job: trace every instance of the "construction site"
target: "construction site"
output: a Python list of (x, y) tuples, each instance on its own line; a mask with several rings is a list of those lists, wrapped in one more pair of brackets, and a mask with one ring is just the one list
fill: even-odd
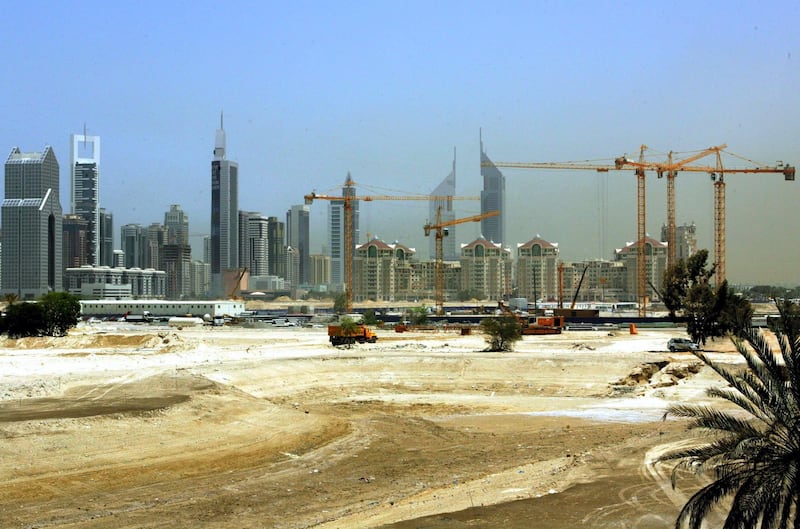
[[(328, 221), (340, 239), (330, 244), (338, 249), (332, 253), (334, 284), (339, 281), (349, 312), (354, 302), (380, 302), (432, 300), (437, 314), (445, 314), (445, 303), (471, 297), (481, 300), (507, 300), (513, 297), (529, 299), (534, 312), (541, 308), (576, 308), (575, 303), (598, 305), (617, 302), (633, 303), (641, 318), (659, 309), (661, 281), (667, 269), (680, 258), (684, 259), (698, 250), (694, 226), (678, 226), (676, 219), (676, 177), (682, 173), (708, 174), (713, 185), (713, 251), (709, 252), (715, 283), (720, 286), (727, 278), (726, 175), (780, 174), (785, 181), (795, 181), (795, 168), (782, 162), (767, 165), (727, 151), (726, 144), (689, 152), (655, 153), (642, 144), (637, 159), (621, 155), (606, 162), (499, 162), (488, 159), (481, 140), (481, 170), (484, 180), (484, 189), (479, 196), (435, 195), (359, 195), (349, 173), (340, 194), (310, 193), (305, 195), (306, 205), (325, 200), (340, 211)], [(515, 246), (506, 239), (504, 226), (513, 219), (504, 209), (506, 182), (500, 169), (525, 171), (616, 174), (635, 176), (636, 204), (631, 209), (631, 224), (635, 224), (636, 239), (615, 251), (615, 260), (591, 259), (581, 263), (562, 260), (557, 243), (536, 236), (526, 242), (518, 241)], [(366, 242), (356, 241), (358, 204), (384, 201), (428, 201), (432, 210), (431, 218), (422, 226), (425, 236), (435, 240), (430, 262), (421, 260), (414, 249), (400, 243), (386, 243), (368, 235)], [(648, 175), (666, 180), (666, 219), (660, 241), (648, 236), (646, 184)], [(480, 222), (482, 236), (473, 241), (461, 244), (460, 252), (445, 259), (444, 242), (456, 226)], [(455, 218), (453, 201), (481, 201), (481, 214)], [(706, 157), (713, 157), (713, 163), (702, 163)]]
[[(530, 528), (669, 528), (695, 482), (688, 477), (672, 490), (668, 469), (654, 466), (651, 459), (668, 445), (685, 438), (685, 422), (661, 419), (667, 404), (705, 401), (704, 389), (723, 382), (689, 353), (667, 351), (668, 339), (685, 335), (681, 329), (589, 330), (523, 336), (513, 353), (489, 353), (481, 335), (452, 332), (374, 330), (353, 348), (332, 346), (324, 328), (165, 327), (108, 322), (82, 325), (64, 338), (4, 339), (0, 353), (0, 437), (2, 441), (0, 508), (3, 527), (126, 528), (456, 528), (479, 527)], [(707, 344), (706, 353), (729, 363), (741, 360), (727, 340)]]

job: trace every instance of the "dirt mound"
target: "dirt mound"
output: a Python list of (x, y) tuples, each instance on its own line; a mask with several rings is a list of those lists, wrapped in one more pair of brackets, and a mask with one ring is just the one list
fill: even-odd
[(156, 333), (112, 334), (103, 333), (85, 334), (73, 334), (63, 337), (35, 337), (0, 340), (0, 347), (10, 349), (22, 349), (26, 350), (35, 349), (67, 348), (78, 349), (95, 349), (156, 348), (168, 345), (184, 344), (185, 340), (181, 335), (175, 332), (164, 331)]
[(645, 363), (640, 365), (635, 368), (625, 377), (617, 381), (614, 386), (632, 387), (633, 386), (648, 386), (654, 388), (668, 387), (675, 385), (681, 380), (689, 377), (699, 372), (703, 366), (702, 362), (678, 362), (658, 361), (660, 362)]
[(0, 422), (10, 422), (59, 418), (73, 418), (115, 414), (141, 413), (167, 408), (188, 400), (196, 393), (218, 389), (218, 385), (204, 377), (184, 374), (163, 374), (143, 379), (116, 384), (107, 384), (96, 386), (81, 386), (70, 389), (61, 397), (30, 398), (4, 402), (0, 402)]

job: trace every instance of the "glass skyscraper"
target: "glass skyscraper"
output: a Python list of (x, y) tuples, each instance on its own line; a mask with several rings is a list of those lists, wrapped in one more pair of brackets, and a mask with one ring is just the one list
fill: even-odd
[(3, 248), (2, 257), (2, 293), (15, 294), (24, 299), (33, 299), (52, 291), (62, 291), (62, 211), (59, 192), (59, 165), (52, 148), (47, 145), (42, 152), (21, 152), (19, 148), (13, 148), (5, 164), (5, 197), (2, 203)]
[(481, 220), (481, 229), (483, 237), (489, 241), (503, 245), (505, 241), (505, 177), (491, 162), (485, 151), (481, 139), (480, 148), (481, 174), (483, 178), (483, 189), (481, 193), (481, 213), (484, 214), (491, 211), (500, 211), (499, 215)]
[(210, 253), (211, 275), (211, 286), (212, 294), (218, 296), (225, 294), (223, 287), (223, 274), (228, 270), (236, 269), (240, 266), (238, 256), (239, 245), (238, 240), (239, 231), (238, 224), (239, 219), (238, 202), (238, 163), (226, 159), (226, 137), (221, 116), (220, 127), (216, 132), (215, 140), (214, 157), (211, 163), (211, 186), (212, 190), (211, 205), (211, 240)]
[(87, 230), (86, 251), (88, 264), (95, 266), (108, 263), (101, 263), (101, 223), (99, 207), (100, 151), (100, 136), (89, 136), (85, 134), (72, 134), (71, 139), (71, 164), (70, 168), (71, 198), (70, 203), (71, 213), (79, 215), (88, 222)]

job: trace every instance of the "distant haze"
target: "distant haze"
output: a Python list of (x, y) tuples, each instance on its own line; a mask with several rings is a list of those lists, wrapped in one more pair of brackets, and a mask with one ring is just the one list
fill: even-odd
[[(4, 29), (4, 79), (0, 91), (4, 127), (0, 131), (0, 150), (37, 151), (52, 144), (61, 166), (62, 206), (69, 210), (69, 135), (84, 131), (102, 137), (101, 205), (113, 213), (116, 239), (123, 224), (162, 222), (170, 204), (180, 204), (189, 215), (192, 234), (209, 232), (210, 164), (220, 111), (224, 111), (229, 157), (240, 166), (240, 208), (284, 219), (286, 211), (312, 190), (336, 193), (350, 170), (361, 193), (428, 194), (450, 171), (455, 146), (458, 195), (478, 195), (481, 189), (478, 134), (481, 127), (488, 156), (496, 161), (567, 161), (636, 156), (642, 142), (654, 153), (688, 152), (727, 142), (729, 151), (766, 164), (800, 162), (797, 127), (800, 122), (800, 37), (791, 23), (800, 19), (798, 2), (738, 3), (735, 8), (704, 2), (501, 2), (376, 2), (354, 7), (340, 2), (240, 3), (176, 2), (90, 3), (27, 2), (10, 9)], [(559, 243), (563, 259), (612, 258), (613, 250), (636, 238), (636, 188), (633, 174), (506, 169), (508, 247), (537, 236)], [(784, 182), (782, 175), (728, 175), (727, 180), (727, 273), (731, 282), (800, 284), (800, 245), (797, 241), (799, 182)], [(422, 229), (429, 213), (425, 202), (376, 202), (362, 205), (362, 232), (415, 247), (424, 259), (429, 250)], [(696, 222), (700, 246), (713, 250), (713, 189), (707, 174), (681, 174), (677, 180), (677, 223)], [(666, 219), (666, 181), (648, 175), (647, 231), (657, 238)], [(323, 245), (327, 203), (312, 204), (313, 253)], [(479, 236), (478, 223), (457, 227), (460, 243)], [(478, 213), (478, 202), (458, 202), (457, 217)]]

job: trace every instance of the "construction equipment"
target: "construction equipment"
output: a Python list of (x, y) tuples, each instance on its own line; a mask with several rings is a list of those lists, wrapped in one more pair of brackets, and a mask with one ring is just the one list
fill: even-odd
[(237, 295), (237, 291), (241, 290), (241, 281), (247, 271), (247, 267), (242, 267), (228, 295), (228, 300), (238, 300), (242, 298)]
[(533, 320), (523, 316), (513, 311), (501, 301), (498, 301), (498, 308), (506, 315), (514, 319), (519, 323), (521, 334), (526, 335), (560, 334), (565, 326), (565, 318), (562, 316), (534, 316)]
[(613, 165), (609, 164), (600, 164), (569, 162), (565, 163), (549, 162), (534, 162), (530, 163), (485, 161), (480, 164), (484, 166), (492, 166), (501, 168), (524, 169), (592, 170), (599, 172), (608, 172), (614, 170), (634, 170), (637, 177), (637, 245), (638, 249), (637, 290), (640, 317), (646, 315), (646, 255), (645, 248), (646, 228), (645, 173), (646, 163), (644, 157), (647, 146), (641, 144), (639, 161), (635, 162), (624, 156), (616, 158)]
[(570, 308), (570, 310), (574, 310), (575, 308), (579, 293), (587, 272), (589, 270), (590, 264), (586, 264), (582, 273), (578, 284), (575, 290)]
[[(714, 186), (714, 218), (715, 282), (719, 287), (726, 279), (726, 239), (725, 174), (730, 173), (758, 174), (771, 173), (783, 173), (785, 181), (795, 181), (795, 167), (779, 162), (774, 166), (759, 166), (747, 158), (725, 151), (721, 148), (711, 148), (716, 156), (716, 162), (714, 167), (688, 166), (681, 167), (678, 171), (706, 173), (710, 175)], [(740, 159), (753, 163), (756, 167), (732, 168), (724, 168), (721, 156), (723, 152)]]
[(350, 345), (354, 343), (375, 343), (378, 337), (366, 326), (362, 324), (357, 324), (353, 332), (349, 333), (345, 333), (341, 325), (329, 325), (328, 330), (329, 340), (331, 344), (335, 346), (342, 345)]
[(344, 268), (345, 312), (352, 312), (352, 290), (353, 280), (352, 267), (354, 246), (353, 235), (353, 202), (358, 201), (398, 200), (411, 201), (480, 200), (480, 196), (447, 196), (419, 195), (403, 196), (381, 195), (357, 196), (355, 192), (355, 183), (348, 173), (344, 188), (347, 192), (343, 193), (344, 196), (334, 196), (313, 192), (304, 196), (306, 205), (310, 205), (315, 200), (339, 201), (343, 202), (344, 216), (344, 250), (343, 254)]
[[(683, 160), (673, 162), (671, 152), (667, 162), (650, 162), (645, 160), (646, 145), (641, 145), (638, 162), (625, 156), (616, 158), (613, 165), (571, 162), (564, 163), (550, 162), (531, 163), (484, 161), (481, 166), (493, 166), (501, 168), (526, 169), (593, 170), (599, 172), (608, 172), (614, 170), (633, 170), (637, 178), (637, 295), (640, 316), (645, 316), (647, 301), (646, 250), (645, 246), (646, 228), (645, 170), (654, 170), (659, 176), (668, 175), (668, 238), (669, 248), (675, 249), (675, 212), (674, 179), (678, 171), (705, 172), (719, 175), (715, 189), (715, 249), (717, 260), (717, 282), (721, 282), (725, 275), (725, 233), (724, 182), (722, 178), (723, 172), (783, 172), (786, 180), (794, 180), (794, 167), (781, 165), (774, 167), (763, 167), (748, 169), (722, 169), (719, 155), (727, 145), (723, 144), (718, 146), (702, 150)], [(690, 163), (710, 154), (716, 154), (718, 159), (717, 168), (691, 166)], [(674, 264), (674, 252), (672, 259), (669, 264)]]
[(435, 264), (434, 268), (435, 300), (436, 312), (439, 316), (443, 314), (444, 300), (444, 268), (443, 245), (443, 238), (448, 235), (447, 227), (469, 222), (477, 222), (481, 220), (499, 215), (499, 211), (492, 211), (485, 213), (468, 217), (446, 221), (443, 222), (441, 218), (441, 206), (437, 211), (437, 218), (435, 224), (426, 224), (424, 227), (425, 236), (429, 236), (431, 231), (435, 231)]

